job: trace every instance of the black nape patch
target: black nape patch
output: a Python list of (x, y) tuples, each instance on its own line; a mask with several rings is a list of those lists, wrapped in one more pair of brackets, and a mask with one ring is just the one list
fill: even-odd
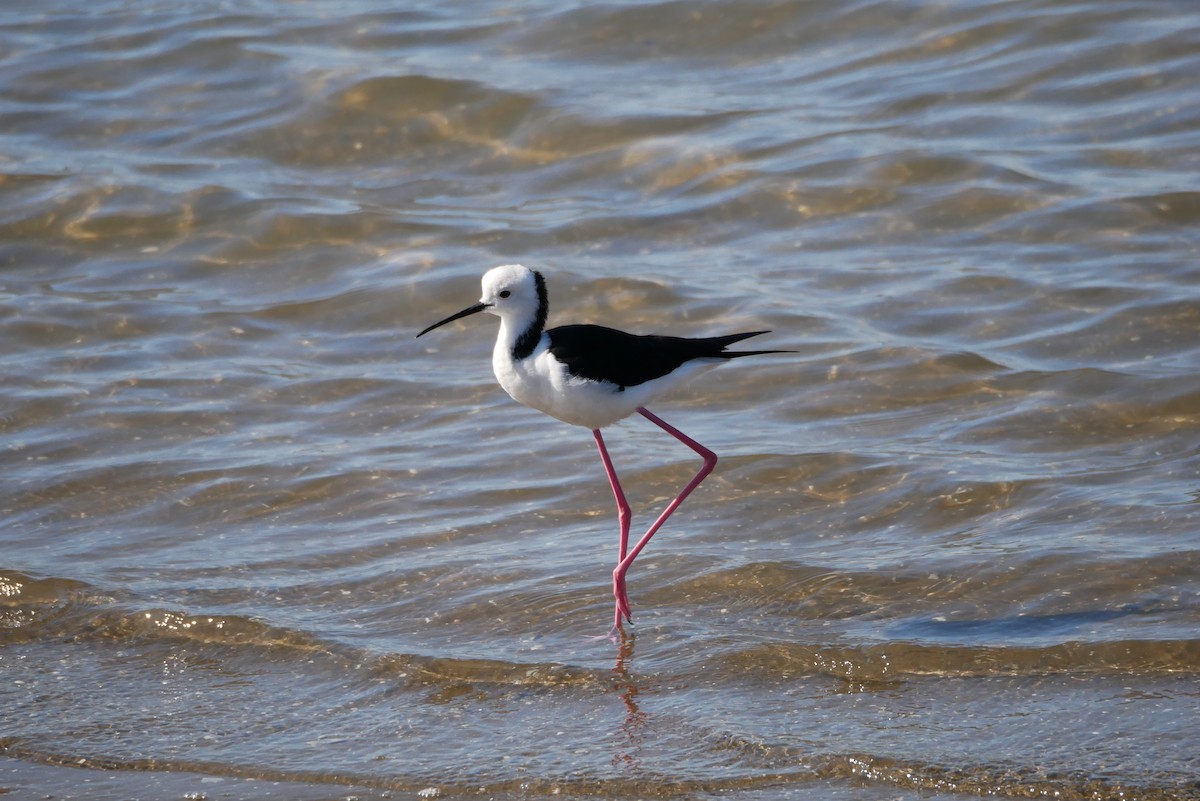
[(538, 303), (535, 317), (528, 328), (518, 337), (512, 351), (513, 360), (521, 360), (531, 355), (536, 348), (544, 329), (548, 314), (548, 295), (544, 279), (540, 272), (532, 271), (534, 277)]

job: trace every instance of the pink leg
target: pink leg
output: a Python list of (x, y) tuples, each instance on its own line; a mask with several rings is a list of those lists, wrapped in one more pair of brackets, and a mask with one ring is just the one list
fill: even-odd
[(614, 584), (614, 594), (617, 599), (616, 621), (609, 635), (613, 637), (621, 627), (622, 619), (632, 622), (629, 604), (626, 592), (626, 573), (636, 558), (667, 519), (699, 484), (712, 472), (717, 462), (716, 454), (690, 438), (643, 407), (639, 407), (638, 412), (696, 452), (703, 460), (703, 465), (693, 478), (665, 509), (629, 553), (625, 555), (624, 537), (622, 543), (622, 556), (613, 574)]
[[(631, 520), (631, 510), (621, 487), (600, 431), (596, 429), (593, 433), (599, 452), (617, 504), (620, 530), (619, 542), (618, 565), (626, 558)], [(625, 595), (623, 582), (619, 594), (617, 585), (614, 580), (614, 592), (616, 607), (614, 629), (619, 626), (622, 614), (629, 615), (628, 599)]]

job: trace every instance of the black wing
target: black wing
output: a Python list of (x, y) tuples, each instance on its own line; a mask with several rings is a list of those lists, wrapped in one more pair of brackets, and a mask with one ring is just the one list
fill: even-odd
[(689, 338), (654, 335), (636, 335), (597, 325), (569, 325), (548, 330), (550, 353), (567, 367), (571, 375), (586, 379), (610, 382), (622, 389), (665, 376), (686, 362), (700, 358), (729, 358), (766, 352), (725, 352), (724, 348), (738, 341), (767, 332), (763, 331), (704, 338)]

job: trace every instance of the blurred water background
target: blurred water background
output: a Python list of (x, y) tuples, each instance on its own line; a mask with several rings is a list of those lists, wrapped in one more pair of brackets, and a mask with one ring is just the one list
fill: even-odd
[[(1142, 0), (501, 2), (6, 0), (0, 25), (0, 796), (17, 799), (733, 798), (737, 799), (1200, 798), (1200, 5)], [(716, 472), (667, 525), (629, 574), (635, 624), (620, 647), (600, 638), (610, 621), (616, 514), (590, 435), (514, 404), (490, 376), (494, 319), (472, 318), (414, 341), (417, 330), (475, 301), (484, 270), (511, 261), (546, 272), (554, 323), (587, 322), (685, 336), (771, 328), (760, 344), (796, 353), (734, 362), (651, 408), (723, 456)], [(607, 433), (640, 532), (697, 466), (691, 453), (639, 418)]]

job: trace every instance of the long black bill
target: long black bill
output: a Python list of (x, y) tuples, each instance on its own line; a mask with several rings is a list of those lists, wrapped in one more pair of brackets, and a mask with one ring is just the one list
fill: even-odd
[(464, 317), (484, 311), (488, 308), (490, 304), (480, 302), (438, 322), (428, 327), (415, 336), (419, 337), (439, 327)]

